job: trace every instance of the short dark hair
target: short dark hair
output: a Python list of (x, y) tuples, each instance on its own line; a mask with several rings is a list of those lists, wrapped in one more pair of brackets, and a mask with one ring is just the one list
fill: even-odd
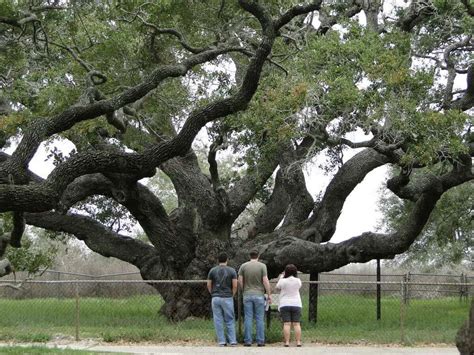
[(227, 253), (223, 252), (218, 255), (218, 261), (219, 263), (223, 263), (227, 261), (228, 259)]
[(255, 259), (258, 258), (259, 254), (260, 253), (256, 250), (251, 250), (249, 254), (251, 259)]
[(289, 264), (285, 266), (284, 278), (287, 278), (291, 276), (297, 277), (297, 269), (295, 265), (293, 264)]

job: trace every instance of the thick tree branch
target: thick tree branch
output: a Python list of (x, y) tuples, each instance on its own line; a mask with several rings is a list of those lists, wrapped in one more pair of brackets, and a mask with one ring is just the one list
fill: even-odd
[(398, 22), (398, 26), (405, 32), (409, 32), (417, 25), (427, 18), (431, 16), (435, 13), (436, 9), (430, 0), (427, 1), (423, 0), (413, 0), (410, 5), (403, 13)]
[[(158, 198), (148, 189), (144, 186), (139, 184), (134, 184), (125, 191), (126, 193), (123, 204), (137, 220), (143, 228), (150, 241), (157, 248), (162, 260), (175, 267), (179, 268), (188, 264), (194, 255), (194, 248), (195, 244), (194, 235), (186, 229), (182, 229), (180, 224), (177, 225), (171, 221)], [(175, 251), (172, 253), (168, 252), (171, 250)]]
[(353, 142), (345, 138), (340, 138), (340, 139), (332, 141), (332, 143), (338, 144), (342, 144), (346, 145), (351, 148), (356, 149), (361, 148), (365, 148), (374, 147), (377, 141), (375, 138), (371, 139), (367, 141), (357, 142)]
[(276, 169), (279, 163), (279, 158), (283, 152), (283, 147), (270, 157), (262, 157), (252, 169), (248, 169), (244, 177), (235, 183), (234, 187), (229, 190), (228, 194), (230, 202), (230, 207), (231, 215), (235, 220), (254, 197), (258, 190), (261, 189)]
[(378, 17), (380, 10), (383, 5), (383, 1), (379, 0), (363, 0), (365, 1), (361, 1), (363, 8), (364, 11), (366, 15), (367, 23), (367, 27), (373, 31), (378, 32), (379, 32)]
[(345, 163), (336, 174), (328, 186), (321, 202), (315, 210), (308, 224), (306, 233), (310, 240), (318, 242), (326, 242), (330, 240), (335, 231), (337, 222), (346, 199), (353, 190), (365, 177), (370, 172), (376, 168), (389, 162), (389, 158), (386, 155), (382, 154), (371, 148), (367, 148), (354, 156)]
[(0, 262), (0, 277), (4, 277), (4, 276), (8, 275), (13, 272), (13, 268), (9, 260), (7, 259), (1, 259)]
[[(425, 225), (436, 203), (444, 192), (453, 187), (474, 179), (474, 175), (471, 170), (472, 166), (466, 159), (466, 164), (440, 178), (427, 180), (418, 199), (417, 199), (406, 223), (397, 230), (388, 234), (382, 234), (367, 232), (337, 244), (329, 243), (315, 243), (304, 239), (305, 233), (301, 227), (290, 226), (260, 237), (257, 241), (257, 248), (262, 251), (261, 258), (267, 265), (271, 274), (276, 276), (287, 263), (295, 263), (300, 271), (307, 272), (320, 272), (332, 270), (354, 262), (365, 262), (375, 259), (392, 258), (396, 255), (405, 252), (415, 240)], [(240, 254), (236, 258), (243, 258)], [(255, 248), (255, 239), (252, 244)]]
[(362, 7), (358, 1), (354, 0), (351, 5), (345, 10), (343, 14), (331, 15), (328, 14), (324, 11), (320, 11), (319, 17), (320, 23), (321, 21), (320, 27), (316, 30), (320, 35), (327, 33), (331, 27), (338, 23), (338, 22), (341, 17), (346, 18), (351, 18), (362, 11)]
[(260, 23), (260, 24), (263, 31), (267, 36), (271, 31), (272, 33), (273, 38), (275, 34), (275, 28), (270, 14), (264, 6), (260, 5), (258, 1), (252, 0), (239, 0), (239, 4), (241, 8), (253, 15)]
[(318, 0), (306, 5), (298, 5), (293, 7), (280, 16), (275, 22), (275, 29), (278, 30), (280, 29), (288, 23), (294, 18), (298, 16), (307, 14), (310, 12), (319, 10), (323, 1), (322, 0)]
[(313, 198), (306, 188), (306, 183), (301, 163), (295, 162), (286, 167), (285, 182), (285, 188), (290, 198), (290, 205), (287, 211), (282, 225), (285, 226), (298, 223), (306, 220), (308, 216), (311, 212), (314, 206)]
[(30, 10), (34, 12), (45, 12), (51, 10), (64, 10), (68, 8), (64, 6), (52, 5), (41, 5), (39, 6), (34, 6), (30, 7)]
[[(117, 176), (111, 175), (107, 177), (100, 174), (81, 176), (69, 185), (62, 198), (61, 203), (67, 209), (75, 203), (91, 195), (97, 194), (113, 198), (127, 209), (139, 223), (144, 230), (149, 240), (157, 249), (163, 260), (167, 260), (175, 265), (187, 263), (186, 255), (190, 255), (194, 242), (192, 234), (179, 232), (169, 218), (161, 202), (149, 189), (142, 185), (135, 182), (134, 178), (129, 179), (123, 176)], [(179, 251), (180, 258), (171, 260), (169, 250), (174, 250)]]
[[(273, 231), (285, 216), (283, 225), (300, 222), (307, 218), (313, 207), (313, 200), (306, 188), (305, 180), (301, 164), (298, 162), (307, 151), (307, 148), (299, 146), (295, 149), (292, 144), (288, 144), (280, 143), (281, 148), (276, 150), (271, 160), (274, 161), (278, 160), (280, 168), (277, 172), (274, 187), (270, 198), (265, 205), (261, 207), (255, 219), (255, 224), (249, 232), (249, 238), (259, 233), (267, 233)], [(263, 164), (261, 167), (257, 166), (257, 171), (261, 172), (270, 166)], [(232, 191), (232, 199), (239, 195)], [(248, 175), (245, 179), (250, 180)], [(246, 190), (241, 190), (242, 193)]]
[[(171, 228), (168, 216), (159, 199), (143, 185), (136, 183), (134, 178), (129, 179), (123, 176), (117, 176), (111, 175), (107, 177), (101, 174), (91, 174), (82, 176), (73, 181), (68, 187), (60, 200), (61, 212), (65, 213), (68, 209), (78, 202), (85, 200), (88, 196), (100, 195), (115, 199), (119, 203), (126, 207), (130, 212), (138, 221), (150, 237), (150, 241), (156, 246), (160, 244), (156, 238), (161, 235), (165, 234)], [(162, 233), (151, 233), (152, 230), (160, 230)], [(162, 226), (156, 226), (157, 224)]]
[(210, 47), (194, 47), (189, 44), (185, 39), (184, 35), (180, 32), (175, 29), (171, 28), (161, 28), (147, 21), (137, 12), (132, 20), (124, 20), (128, 22), (132, 22), (136, 18), (140, 19), (141, 22), (146, 26), (152, 29), (155, 35), (161, 34), (165, 34), (170, 35), (176, 37), (183, 48), (192, 53), (196, 54), (210, 49)]
[(462, 97), (456, 100), (451, 103), (450, 107), (454, 109), (458, 109), (462, 111), (466, 111), (473, 107), (474, 107), (474, 64), (471, 64), (468, 69), (466, 78), (467, 84), (467, 88)]
[(472, 36), (470, 35), (461, 40), (450, 45), (445, 49), (443, 55), (443, 59), (445, 64), (445, 68), (448, 70), (448, 75), (445, 92), (443, 103), (443, 108), (449, 108), (453, 97), (453, 93), (454, 81), (456, 77), (456, 71), (455, 64), (451, 57), (453, 52), (462, 48), (466, 46), (470, 43)]
[(19, 24), (19, 19), (15, 18), (9, 18), (2, 16), (0, 16), (0, 23), (3, 23), (14, 27), (21, 28), (22, 28), (22, 24), (20, 22)]
[(249, 238), (261, 233), (270, 233), (277, 227), (284, 217), (290, 202), (290, 199), (284, 185), (282, 169), (280, 168), (277, 172), (274, 187), (271, 196), (265, 205), (259, 210), (257, 215), (255, 218), (255, 225), (253, 230), (249, 231)]
[[(76, 203), (92, 195), (101, 195), (115, 199), (119, 203), (126, 207), (131, 214), (135, 217), (142, 227), (147, 235), (150, 241), (157, 249), (163, 260), (178, 265), (187, 262), (184, 256), (189, 254), (192, 249), (193, 240), (186, 233), (178, 235), (160, 201), (154, 194), (143, 185), (135, 183), (135, 179), (131, 176), (131, 180), (123, 177), (113, 175), (108, 178), (100, 174), (80, 176), (72, 183), (68, 187), (61, 199), (60, 204), (60, 209), (64, 213)], [(168, 250), (179, 250), (182, 257), (178, 260), (170, 260)], [(180, 239), (180, 243), (176, 242)]]
[(78, 177), (72, 182), (64, 192), (59, 203), (59, 212), (64, 213), (64, 214), (77, 203), (86, 199), (87, 197), (95, 195), (102, 195), (108, 197), (113, 198), (113, 194), (114, 184), (102, 174), (91, 174)]
[(27, 223), (41, 228), (75, 235), (79, 240), (83, 240), (90, 249), (104, 256), (117, 258), (130, 263), (140, 268), (148, 258), (154, 258), (158, 257), (157, 251), (151, 246), (139, 240), (118, 234), (105, 227), (98, 222), (91, 219), (85, 216), (77, 215), (63, 215), (52, 212), (45, 212), (36, 214), (26, 213), (25, 218)]
[(314, 206), (314, 202), (306, 187), (306, 183), (303, 171), (303, 165), (304, 157), (308, 150), (300, 146), (294, 147), (290, 143), (281, 157), (280, 164), (282, 171), (282, 182), (289, 199), (289, 205), (283, 222), (283, 226), (300, 222), (306, 220)]
[(160, 165), (160, 169), (170, 178), (176, 191), (178, 199), (179, 206), (185, 208), (195, 208), (203, 224), (207, 226), (219, 225), (227, 217), (226, 204), (219, 199), (221, 187), (217, 189), (213, 187), (208, 177), (201, 171), (197, 157), (191, 149), (182, 157), (178, 157), (171, 159)]
[(211, 177), (211, 181), (213, 185), (214, 189), (216, 189), (220, 187), (220, 183), (218, 167), (216, 157), (218, 150), (222, 148), (223, 142), (223, 136), (219, 135), (213, 143), (211, 144), (208, 155), (209, 171)]
[[(176, 232), (172, 226), (167, 214), (158, 198), (144, 186), (135, 183), (135, 179), (131, 176), (131, 181), (124, 185), (123, 181), (125, 182), (130, 181), (130, 179), (110, 176), (110, 179), (101, 174), (91, 174), (82, 176), (73, 181), (68, 187), (62, 196), (59, 205), (59, 209), (63, 214), (76, 203), (83, 200), (92, 195), (101, 195), (115, 199), (120, 203), (125, 206), (141, 225), (144, 229), (153, 245), (157, 247), (159, 251), (164, 253), (171, 248), (178, 248), (176, 244), (177, 237)], [(184, 241), (178, 246), (183, 247), (190, 244), (185, 235), (179, 237)], [(31, 173), (33, 179), (38, 183), (45, 181)], [(4, 153), (0, 155), (0, 161), (9, 159), (8, 155)], [(15, 227), (11, 234), (18, 235), (20, 229)], [(116, 197), (120, 194), (121, 198)]]
[[(102, 100), (88, 105), (71, 107), (60, 114), (54, 117), (47, 119), (36, 119), (32, 125), (27, 129), (23, 138), (12, 156), (13, 160), (18, 167), (26, 168), (36, 151), (40, 143), (46, 138), (54, 134), (62, 132), (72, 127), (77, 123), (110, 113), (141, 98), (154, 89), (166, 78), (183, 76), (193, 67), (213, 59), (222, 54), (241, 49), (240, 47), (231, 48), (227, 47), (213, 49), (190, 57), (182, 61), (182, 63), (175, 65), (167, 65), (159, 68), (152, 72), (144, 82), (126, 90), (120, 94), (107, 100)], [(5, 169), (5, 167), (0, 166), (0, 175)]]
[[(41, 198), (43, 202), (38, 205), (26, 207), (24, 196), (32, 191), (28, 187), (16, 186), (14, 191), (7, 187), (0, 185), (0, 210), (17, 210), (44, 211), (55, 207), (57, 201), (67, 185), (77, 177), (85, 174), (99, 172), (116, 172), (129, 171), (133, 173), (142, 173), (144, 177), (153, 173), (153, 169), (174, 156), (186, 154), (195, 136), (206, 123), (239, 111), (246, 108), (257, 88), (262, 67), (271, 50), (276, 35), (270, 18), (263, 8), (253, 2), (241, 1), (242, 7), (256, 16), (262, 24), (264, 36), (248, 66), (241, 86), (237, 93), (229, 98), (214, 102), (191, 113), (180, 132), (174, 139), (151, 147), (141, 154), (131, 154), (112, 152), (94, 152), (78, 154), (56, 168), (50, 175), (45, 183), (33, 192), (33, 199)], [(68, 128), (79, 121), (96, 117), (100, 114), (106, 113), (137, 100), (154, 88), (165, 78), (182, 75), (195, 65), (211, 59), (222, 53), (230, 52), (227, 48), (204, 52), (187, 59), (180, 65), (161, 68), (154, 72), (148, 80), (112, 99), (98, 102), (89, 106), (69, 109), (53, 119), (40, 124), (26, 134), (11, 159), (17, 165), (24, 166), (32, 157), (42, 138)], [(16, 193), (18, 198), (6, 200), (2, 196), (10, 196)], [(0, 167), (4, 171), (16, 166), (5, 167), (5, 162)]]
[(10, 237), (10, 245), (15, 248), (20, 248), (21, 246), (21, 240), (23, 236), (24, 230), (25, 232), (25, 222), (23, 214), (23, 212), (22, 212), (17, 211), (13, 213), (13, 228)]

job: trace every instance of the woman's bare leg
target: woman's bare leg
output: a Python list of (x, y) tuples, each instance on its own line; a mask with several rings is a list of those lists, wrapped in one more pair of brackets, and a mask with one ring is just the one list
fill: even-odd
[(301, 327), (299, 322), (292, 322), (293, 328), (294, 328), (295, 336), (296, 341), (297, 345), (301, 345)]
[(283, 328), (283, 332), (285, 345), (288, 345), (290, 340), (290, 334), (291, 322), (284, 322)]

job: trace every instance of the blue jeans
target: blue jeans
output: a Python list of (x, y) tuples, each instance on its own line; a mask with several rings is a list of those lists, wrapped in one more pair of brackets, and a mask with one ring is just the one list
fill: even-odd
[(212, 308), (214, 324), (218, 342), (221, 346), (222, 345), (226, 344), (226, 338), (224, 332), (224, 324), (227, 330), (227, 336), (229, 344), (237, 344), (235, 328), (234, 315), (234, 301), (232, 297), (212, 297)]
[(264, 344), (265, 342), (264, 316), (265, 312), (265, 299), (263, 295), (244, 295), (243, 299), (244, 313), (244, 344), (252, 344), (252, 336), (253, 320), (255, 317), (256, 325), (256, 340), (257, 344)]

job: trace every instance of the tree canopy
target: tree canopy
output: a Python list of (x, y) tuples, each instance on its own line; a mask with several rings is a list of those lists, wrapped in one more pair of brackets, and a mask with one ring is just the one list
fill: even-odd
[[(249, 249), (258, 248), (272, 275), (290, 262), (305, 272), (327, 271), (354, 262), (365, 262), (375, 258), (391, 258), (406, 251), (416, 241), (440, 197), (454, 187), (472, 183), (474, 79), (473, 49), (474, 7), (469, 0), (411, 0), (398, 7), (380, 0), (349, 0), (285, 1), (279, 0), (133, 1), (19, 0), (0, 2), (0, 147), (15, 146), (12, 154), (0, 153), (0, 212), (11, 214), (11, 227), (1, 238), (1, 256), (8, 246), (19, 248), (26, 224), (73, 235), (95, 251), (136, 265), (145, 279), (204, 277), (219, 250), (229, 250), (236, 265), (245, 260)], [(367, 232), (338, 243), (330, 243), (346, 198), (370, 171), (387, 164), (400, 171), (385, 184), (400, 200), (411, 201), (403, 222), (395, 225), (386, 233)], [(307, 191), (303, 169), (313, 156), (323, 153), (329, 157), (325, 169), (336, 173), (319, 200)], [(41, 143), (53, 144), (66, 139), (73, 143), (76, 149), (67, 156), (54, 147), (50, 149), (56, 167), (44, 180), (27, 169)], [(140, 180), (156, 175), (158, 169), (170, 179), (178, 203), (175, 209), (164, 208), (159, 191), (153, 191)], [(249, 225), (246, 238), (233, 238), (231, 232), (238, 218), (258, 199), (260, 207)], [(143, 228), (148, 240), (132, 239), (116, 221), (132, 218)], [(183, 317), (193, 310), (178, 309), (169, 290), (160, 290), (167, 303), (166, 314)], [(207, 164), (200, 163), (194, 141), (204, 127), (211, 144), (200, 148), (207, 156)], [(231, 166), (222, 174), (222, 157), (231, 155)], [(366, 137), (356, 141), (347, 139), (352, 131)], [(358, 153), (346, 161), (342, 158), (349, 149)]]

